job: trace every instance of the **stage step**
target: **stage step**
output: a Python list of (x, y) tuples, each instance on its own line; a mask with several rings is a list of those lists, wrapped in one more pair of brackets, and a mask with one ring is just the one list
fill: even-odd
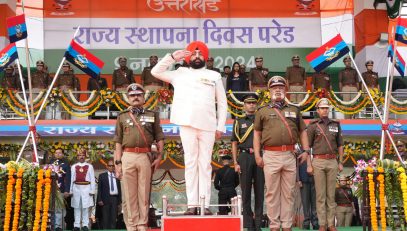
[(172, 217), (171, 215), (166, 217), (162, 217), (162, 226), (161, 230), (164, 231), (209, 231), (207, 230), (214, 231), (239, 231), (242, 229), (241, 218), (240, 216), (176, 216)]

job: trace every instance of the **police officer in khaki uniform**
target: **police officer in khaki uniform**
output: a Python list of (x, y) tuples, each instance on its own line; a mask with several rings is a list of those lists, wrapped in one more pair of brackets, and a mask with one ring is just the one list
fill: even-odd
[[(288, 83), (288, 91), (291, 92), (305, 92), (306, 86), (306, 81), (305, 70), (304, 68), (300, 66), (300, 59), (299, 55), (294, 55), (291, 60), (293, 65), (289, 67), (287, 67), (285, 76)], [(304, 94), (290, 94), (290, 101), (294, 103), (298, 103), (302, 101), (304, 97)]]
[(215, 71), (219, 73), (221, 73), (219, 68), (214, 67), (214, 58), (212, 57), (208, 57), (206, 64), (206, 68), (209, 70)]
[[(311, 121), (307, 128), (308, 136), (313, 156), (312, 164), (316, 193), (316, 202), (317, 212), (320, 229), (325, 231), (327, 227), (331, 231), (336, 231), (335, 224), (335, 206), (336, 208), (335, 197), (336, 179), (337, 173), (342, 171), (343, 167), (342, 163), (343, 159), (343, 144), (341, 128), (339, 122), (332, 120), (328, 118), (330, 106), (328, 99), (323, 98), (318, 101), (316, 105), (319, 118)], [(338, 153), (339, 155), (339, 163), (338, 160)]]
[[(78, 80), (75, 75), (74, 75), (70, 65), (68, 62), (65, 62), (62, 67), (62, 73), (60, 74), (59, 75), (55, 85), (60, 90), (66, 92), (70, 91), (69, 90), (73, 91), (77, 91), (78, 89)], [(63, 109), (60, 105), (59, 109), (58, 106), (56, 109), (57, 113), (56, 117), (57, 119), (61, 118), (62, 119), (70, 119), (71, 117), (69, 113), (64, 111), (63, 112), (59, 111)]]
[[(235, 171), (240, 173), (240, 182), (242, 194), (243, 220), (243, 227), (247, 228), (250, 231), (260, 231), (263, 213), (264, 195), (264, 174), (263, 169), (257, 166), (255, 161), (253, 145), (253, 131), (255, 114), (257, 107), (258, 95), (251, 93), (244, 96), (243, 97), (245, 116), (241, 118), (236, 119), (234, 123), (231, 141), (232, 141), (232, 152), (234, 163)], [(255, 199), (254, 210), (254, 217), (251, 204), (251, 192), (253, 187), (254, 189), (254, 195)]]
[[(268, 85), (270, 90), (271, 100), (271, 104), (261, 108), (255, 113), (254, 132), (253, 144), (254, 148), (256, 162), (259, 167), (264, 167), (264, 172), (266, 188), (266, 196), (267, 214), (270, 220), (270, 230), (275, 231), (280, 230), (280, 226), (285, 231), (291, 230), (293, 217), (294, 199), (294, 189), (296, 185), (296, 163), (297, 158), (294, 152), (296, 143), (301, 142), (303, 149), (298, 157), (301, 163), (306, 161), (310, 164), (308, 139), (306, 131), (306, 126), (302, 118), (301, 113), (299, 108), (288, 104), (284, 101), (286, 94), (286, 82), (284, 78), (280, 76), (274, 76), (269, 80)], [(263, 149), (263, 156), (260, 154)]]
[(263, 57), (259, 56), (258, 55), (255, 59), (256, 67), (251, 69), (249, 73), (248, 79), (249, 81), (249, 90), (251, 91), (262, 90), (266, 90), (268, 89), (267, 85), (269, 69), (263, 67)]
[(51, 80), (49, 73), (45, 71), (44, 66), (44, 62), (41, 60), (40, 60), (36, 62), (36, 68), (35, 72), (32, 75), (31, 82), (32, 80), (32, 88), (33, 92), (37, 92), (42, 91), (47, 89), (50, 83), (50, 78)]
[(361, 74), (368, 88), (371, 89), (375, 88), (379, 89), (378, 77), (378, 73), (373, 71), (373, 67), (374, 63), (372, 60), (368, 60), (365, 64), (367, 71)]
[(1, 83), (1, 87), (7, 90), (19, 90), (21, 85), (19, 80), (18, 75), (14, 75), (13, 72), (13, 67), (11, 64), (4, 69), (5, 73), (5, 74), (2, 79)]
[(127, 88), (130, 84), (135, 83), (134, 77), (133, 75), (133, 71), (128, 68), (127, 65), (127, 58), (123, 56), (119, 58), (119, 63), (120, 67), (118, 69), (114, 70), (112, 78), (112, 90), (117, 91), (126, 91)]
[[(116, 177), (122, 180), (122, 187), (123, 209), (124, 219), (127, 229), (133, 231), (142, 231), (147, 230), (151, 178), (154, 170), (158, 168), (162, 155), (164, 143), (163, 141), (164, 137), (161, 126), (158, 112), (143, 109), (145, 89), (139, 84), (133, 83), (128, 86), (127, 92), (131, 108), (120, 113), (117, 119), (114, 140), (116, 144), (115, 158), (116, 172)], [(157, 143), (158, 154), (158, 158), (152, 158), (151, 147), (154, 141)]]
[(323, 70), (322, 71), (313, 73), (312, 76), (312, 89), (315, 91), (319, 89), (324, 89), (329, 92), (331, 89), (330, 75)]
[[(348, 56), (343, 59), (344, 65), (345, 63), (345, 68), (339, 72), (339, 85), (340, 91), (344, 92), (358, 92), (359, 88), (359, 84), (357, 71), (351, 66), (351, 58)], [(348, 101), (352, 99), (356, 96), (356, 93), (354, 94), (343, 94), (343, 100)]]
[(159, 89), (164, 87), (164, 82), (154, 77), (151, 73), (151, 69), (157, 64), (158, 60), (158, 56), (154, 55), (151, 55), (149, 59), (150, 61), (150, 66), (143, 69), (141, 76), (142, 85), (143, 85), (145, 90), (153, 91), (157, 91)]
[(340, 227), (347, 227), (351, 226), (353, 216), (355, 213), (355, 209), (353, 201), (353, 194), (351, 189), (348, 184), (348, 178), (345, 176), (340, 176), (339, 179), (339, 186), (335, 191), (335, 201), (337, 205), (336, 210), (336, 214), (337, 226)]

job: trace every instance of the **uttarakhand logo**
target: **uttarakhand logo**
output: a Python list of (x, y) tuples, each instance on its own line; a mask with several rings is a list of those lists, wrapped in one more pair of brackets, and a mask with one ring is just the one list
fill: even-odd
[(51, 15), (57, 15), (61, 16), (68, 15), (72, 15), (76, 14), (74, 12), (70, 12), (69, 9), (71, 7), (71, 3), (69, 3), (73, 0), (54, 0), (54, 4), (53, 5), (55, 9), (56, 12), (51, 12)]
[(337, 52), (335, 47), (330, 48), (328, 47), (326, 47), (326, 51), (324, 53), (324, 57), (326, 57), (325, 61), (326, 59), (326, 61), (330, 61), (337, 57), (339, 55), (339, 51), (338, 50)]
[(10, 59), (8, 53), (4, 53), (0, 55), (0, 67), (3, 67), (8, 63)]
[(314, 0), (297, 0), (298, 4), (297, 5), (298, 12), (295, 12), (295, 15), (314, 15), (318, 13), (313, 10), (313, 9), (315, 6), (315, 4), (313, 4)]
[(74, 59), (76, 64), (80, 66), (82, 68), (87, 68), (87, 65), (85, 64), (89, 63), (88, 59), (83, 55), (77, 55), (75, 59)]

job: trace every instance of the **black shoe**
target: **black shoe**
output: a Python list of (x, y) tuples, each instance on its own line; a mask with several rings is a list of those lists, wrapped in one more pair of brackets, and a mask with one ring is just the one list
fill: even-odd
[(58, 227), (54, 229), (56, 230), (54, 231), (63, 231), (62, 228)]
[(311, 226), (313, 226), (313, 230), (319, 230), (319, 225), (317, 224), (313, 225)]
[(80, 231), (80, 228), (76, 227), (74, 227), (73, 231)]
[(86, 226), (84, 226), (84, 228), (83, 226), (81, 230), (84, 231), (89, 231), (88, 227)]
[(310, 229), (310, 225), (303, 225), (302, 229), (305, 230), (309, 230)]

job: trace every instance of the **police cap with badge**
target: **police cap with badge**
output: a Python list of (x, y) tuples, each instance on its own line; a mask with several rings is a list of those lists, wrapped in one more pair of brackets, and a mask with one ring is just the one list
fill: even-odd
[(248, 93), (250, 94), (247, 94), (242, 97), (242, 101), (245, 103), (257, 103), (259, 98), (257, 94), (253, 93)]
[(273, 76), (268, 82), (268, 88), (271, 88), (275, 86), (286, 86), (286, 81), (283, 77), (279, 76)]
[(316, 107), (319, 108), (330, 108), (330, 103), (328, 99), (326, 98), (322, 98), (316, 103)]
[(129, 95), (133, 95), (144, 94), (145, 92), (145, 91), (142, 85), (141, 85), (137, 83), (134, 83), (130, 84), (127, 88), (127, 94)]

